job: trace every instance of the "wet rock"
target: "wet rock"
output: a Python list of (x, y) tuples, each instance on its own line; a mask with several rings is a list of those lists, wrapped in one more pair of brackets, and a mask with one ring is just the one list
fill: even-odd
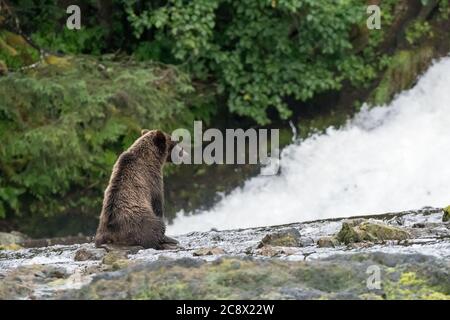
[(269, 245), (273, 246), (292, 247), (299, 247), (302, 245), (300, 232), (295, 228), (292, 228), (268, 234), (262, 239), (257, 248), (261, 248), (264, 246)]
[(90, 248), (82, 247), (75, 253), (74, 260), (77, 261), (98, 260), (102, 260), (103, 258), (106, 254), (106, 250), (102, 248)]
[(219, 236), (221, 235), (213, 235), (211, 238), (212, 242), (213, 241), (219, 242), (224, 240)]
[(15, 232), (14, 231), (10, 233), (0, 232), (0, 245), (4, 245), (2, 246), (8, 245), (15, 244), (19, 245), (27, 238), (26, 235), (22, 234), (23, 233)]
[(317, 243), (318, 247), (325, 248), (333, 248), (339, 244), (338, 240), (334, 237), (325, 236), (327, 237), (322, 237), (318, 239)]
[(364, 241), (362, 242), (358, 242), (350, 243), (348, 244), (348, 248), (353, 249), (359, 249), (372, 247), (375, 244), (372, 242), (368, 241)]
[(128, 256), (127, 251), (123, 250), (116, 250), (106, 253), (102, 260), (102, 263), (107, 266), (106, 270), (110, 269), (114, 270), (118, 270), (126, 267), (131, 264), (130, 263), (129, 259), (128, 261)]
[(0, 245), (0, 250), (5, 250), (16, 251), (22, 249), (23, 247), (17, 244), (13, 243), (13, 244)]
[(313, 246), (315, 243), (314, 239), (310, 237), (301, 237), (300, 240), (300, 246), (303, 247)]
[(193, 256), (199, 256), (216, 255), (225, 254), (226, 252), (221, 248), (217, 247), (214, 247), (210, 248), (203, 248), (199, 249), (194, 252), (193, 251)]
[(416, 228), (422, 229), (426, 227), (425, 223), (416, 223), (411, 227)]
[(144, 247), (140, 246), (129, 246), (117, 245), (109, 244), (105, 244), (100, 247), (104, 249), (108, 252), (116, 252), (118, 251), (123, 252), (127, 254), (134, 254), (138, 252), (139, 251), (144, 249)]
[(257, 249), (254, 253), (258, 255), (267, 256), (267, 257), (286, 256), (292, 255), (298, 252), (294, 249), (289, 247), (278, 247), (267, 245)]
[(442, 220), (443, 222), (447, 222), (450, 221), (450, 206), (447, 207), (443, 209), (444, 213)]
[[(419, 299), (430, 298), (449, 299), (450, 280), (448, 276), (447, 264), (426, 255), (420, 259), (406, 255), (387, 254), (381, 259), (374, 254), (356, 254), (350, 256), (341, 254), (323, 261), (297, 262), (275, 259), (257, 259), (225, 258), (199, 264), (186, 268), (173, 261), (158, 261), (157, 267), (152, 264), (143, 265), (139, 268), (129, 268), (113, 273), (108, 273), (95, 279), (81, 290), (66, 291), (62, 296), (67, 299), (202, 299), (321, 299), (379, 299), (383, 297), (388, 299), (405, 298), (415, 298)], [(377, 265), (383, 275), (383, 286), (375, 291), (367, 288), (367, 268), (372, 265)], [(383, 263), (390, 260), (396, 261), (394, 268)], [(398, 273), (399, 277), (389, 277), (392, 272)]]
[[(346, 220), (336, 219), (297, 223), (287, 226), (278, 226), (209, 232), (197, 232), (177, 237), (184, 249), (170, 251), (116, 246), (98, 250), (91, 244), (62, 244), (38, 248), (27, 248), (16, 251), (0, 250), (0, 298), (51, 299), (65, 298), (70, 299), (181, 299), (361, 299), (430, 298), (449, 299), (450, 285), (448, 274), (450, 255), (450, 224), (442, 222), (442, 208), (427, 209)], [(341, 227), (346, 225), (362, 239), (375, 239), (349, 243), (347, 246), (327, 247), (333, 240), (331, 236), (338, 233)], [(386, 232), (379, 232), (377, 228), (366, 228), (369, 222), (374, 224), (409, 232), (410, 239), (404, 240), (384, 240)], [(366, 284), (368, 267), (374, 265), (380, 268), (383, 283), (381, 289), (368, 290)], [(402, 216), (403, 224), (400, 228), (395, 220), (396, 216)], [(264, 244), (261, 238), (266, 235), (264, 241), (283, 245)], [(192, 255), (197, 250), (209, 256)], [(284, 246), (288, 244), (297, 244), (295, 239), (299, 240), (299, 246)], [(317, 245), (323, 246), (319, 251)], [(370, 236), (365, 235), (369, 230)]]
[(377, 242), (381, 242), (387, 240), (407, 240), (411, 235), (406, 231), (398, 227), (390, 226), (380, 221), (360, 219), (356, 219), (354, 220), (344, 221), (341, 229), (337, 235), (337, 239), (341, 242), (347, 244), (366, 241)]

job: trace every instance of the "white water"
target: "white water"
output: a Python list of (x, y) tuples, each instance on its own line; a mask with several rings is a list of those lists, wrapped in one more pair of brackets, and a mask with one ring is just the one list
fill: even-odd
[(168, 234), (179, 234), (195, 231), (204, 231), (212, 228), (223, 229), (272, 225), (326, 218), (416, 209), (426, 206), (441, 207), (450, 204), (450, 57), (435, 64), (424, 74), (414, 88), (401, 94), (388, 106), (382, 106), (362, 111), (344, 128), (337, 130), (330, 128), (326, 134), (313, 137), (284, 149), (281, 161), (281, 176), (258, 176), (247, 181), (243, 187), (235, 190), (223, 199), (211, 210), (192, 216), (185, 216), (180, 212), (172, 225), (168, 226)]

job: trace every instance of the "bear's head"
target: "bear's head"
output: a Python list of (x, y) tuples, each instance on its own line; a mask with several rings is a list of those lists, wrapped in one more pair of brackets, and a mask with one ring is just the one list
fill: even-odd
[(181, 157), (185, 155), (186, 153), (180, 145), (178, 145), (178, 142), (172, 140), (170, 135), (160, 130), (153, 130), (143, 129), (141, 132), (141, 136), (148, 135), (152, 140), (153, 144), (164, 157), (166, 162), (172, 162), (172, 155), (173, 153)]

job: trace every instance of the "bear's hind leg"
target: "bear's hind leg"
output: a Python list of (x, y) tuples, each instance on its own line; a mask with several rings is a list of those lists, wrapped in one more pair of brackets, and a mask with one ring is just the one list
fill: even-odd
[(145, 248), (162, 249), (161, 243), (165, 242), (164, 241), (165, 225), (161, 218), (154, 216), (150, 217), (146, 217), (145, 221), (140, 227), (140, 232), (136, 235), (138, 244)]

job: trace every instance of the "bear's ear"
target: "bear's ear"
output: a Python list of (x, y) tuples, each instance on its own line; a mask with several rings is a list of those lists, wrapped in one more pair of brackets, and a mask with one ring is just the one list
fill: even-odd
[(147, 129), (142, 129), (141, 132), (141, 136), (142, 136), (149, 132), (149, 130)]
[(154, 143), (158, 148), (161, 152), (164, 152), (166, 148), (166, 145), (167, 143), (165, 134), (161, 131), (160, 130), (156, 130), (153, 140), (154, 140)]

